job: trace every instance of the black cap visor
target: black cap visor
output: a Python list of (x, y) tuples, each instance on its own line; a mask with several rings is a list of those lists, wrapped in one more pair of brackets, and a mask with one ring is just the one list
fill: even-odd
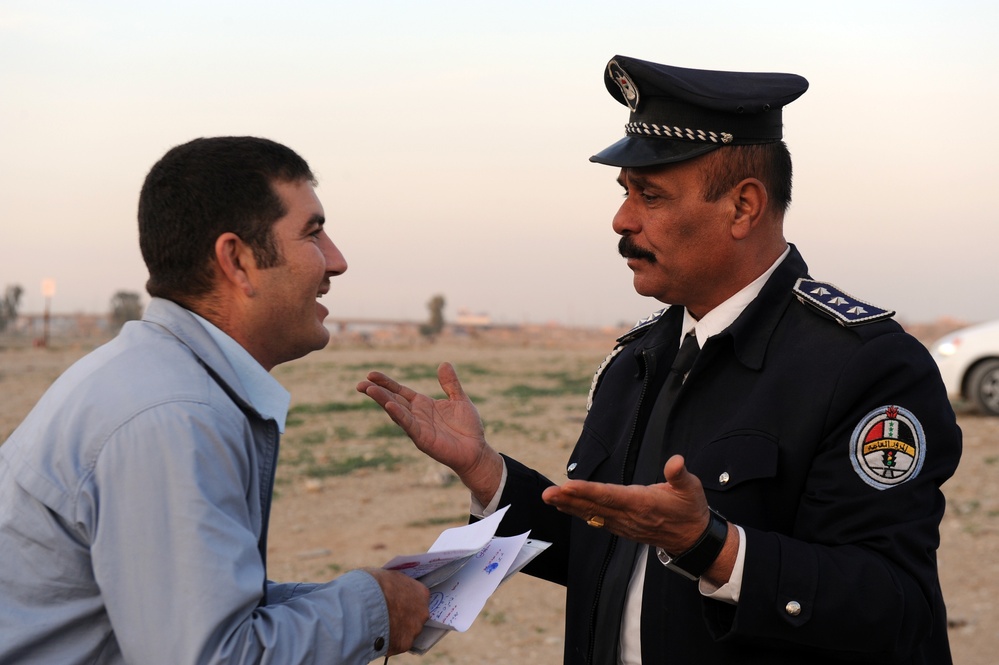
[(717, 143), (699, 142), (669, 139), (655, 137), (627, 136), (591, 157), (589, 161), (597, 163), (625, 168), (634, 168), (667, 164), (685, 161), (704, 154), (723, 146)]

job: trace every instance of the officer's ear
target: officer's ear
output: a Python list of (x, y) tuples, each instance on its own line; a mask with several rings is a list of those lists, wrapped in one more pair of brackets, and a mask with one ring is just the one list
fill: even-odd
[(755, 178), (746, 178), (737, 184), (730, 193), (734, 208), (734, 215), (732, 221), (732, 234), (735, 239), (746, 239), (760, 223), (764, 216), (768, 201), (768, 195), (765, 187), (761, 181)]

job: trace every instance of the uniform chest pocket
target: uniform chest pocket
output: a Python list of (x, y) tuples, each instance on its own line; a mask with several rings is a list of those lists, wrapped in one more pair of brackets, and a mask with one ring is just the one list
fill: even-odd
[(610, 457), (612, 451), (609, 443), (594, 431), (584, 425), (581, 435), (567, 463), (566, 474), (570, 479), (590, 479), (597, 468)]
[(701, 446), (692, 454), (688, 455), (687, 463), (689, 470), (699, 477), (705, 489), (721, 491), (727, 491), (744, 483), (754, 480), (773, 478), (777, 474), (779, 449), (777, 438), (763, 432), (752, 431), (732, 433)]

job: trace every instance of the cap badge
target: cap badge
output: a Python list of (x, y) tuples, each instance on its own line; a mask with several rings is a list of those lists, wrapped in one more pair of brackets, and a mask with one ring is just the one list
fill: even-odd
[(639, 101), (639, 92), (632, 79), (618, 64), (616, 60), (611, 60), (608, 65), (608, 73), (621, 90), (623, 96), (627, 104), (632, 112), (636, 112)]
[(925, 456), (925, 436), (922, 426), (911, 412), (901, 407), (888, 405), (880, 407), (867, 414), (856, 427), (851, 438), (851, 459), (854, 469), (863, 481), (878, 490), (888, 489), (912, 479), (920, 472)]

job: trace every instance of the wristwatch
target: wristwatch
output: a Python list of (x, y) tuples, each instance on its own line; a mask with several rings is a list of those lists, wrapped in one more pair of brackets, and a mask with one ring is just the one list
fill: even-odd
[(666, 567), (693, 581), (698, 580), (712, 565), (720, 553), (727, 537), (728, 529), (728, 521), (713, 510), (709, 509), (709, 523), (704, 532), (691, 548), (679, 555), (671, 555), (661, 548), (657, 547), (657, 555), (661, 563)]

